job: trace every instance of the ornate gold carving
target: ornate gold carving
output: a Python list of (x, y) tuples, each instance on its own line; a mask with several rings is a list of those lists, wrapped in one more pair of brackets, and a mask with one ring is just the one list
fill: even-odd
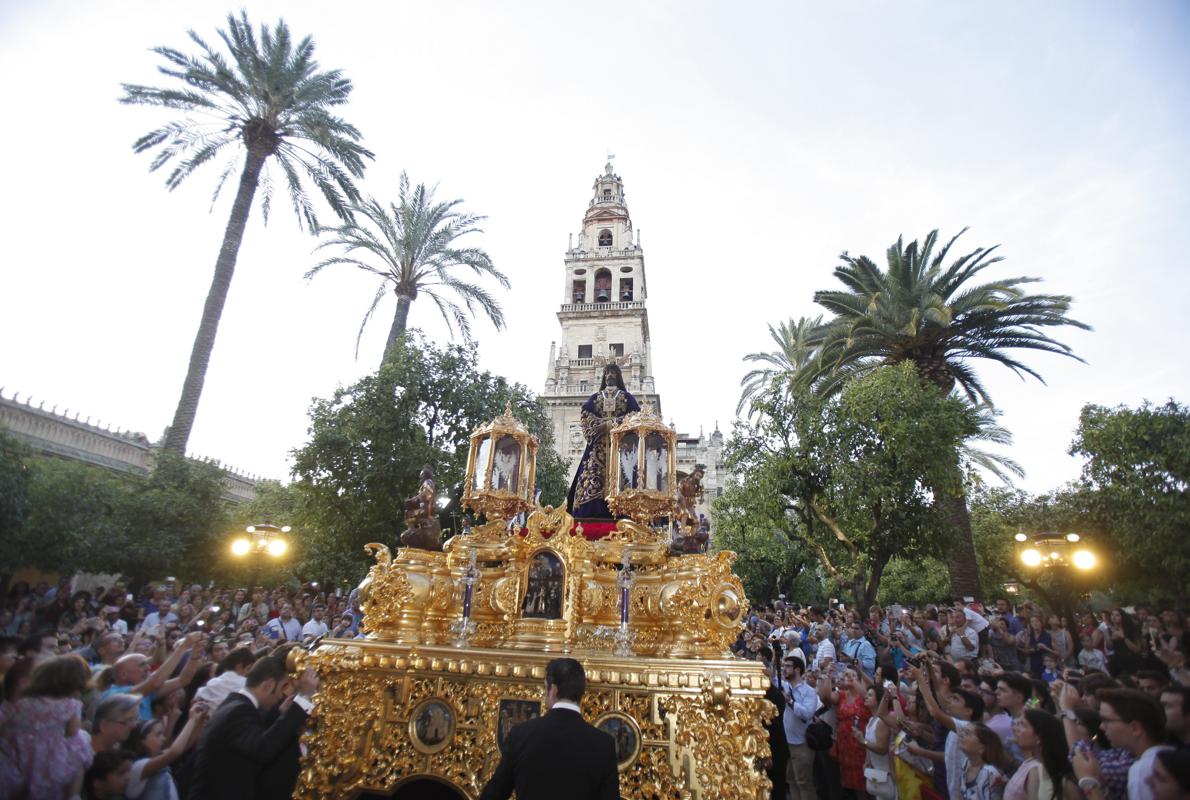
[[(430, 776), (452, 783), (470, 797), (477, 796), (499, 762), (497, 740), (501, 699), (542, 700), (542, 681), (549, 654), (387, 644), (376, 641), (330, 641), (307, 658), (322, 678), (312, 723), (303, 741), (308, 748), (295, 796), (306, 800), (348, 798), (365, 789), (388, 794), (411, 776)], [(581, 711), (594, 725), (611, 718), (626, 720), (636, 737), (631, 758), (620, 773), (620, 791), (623, 798), (666, 797), (699, 800), (766, 797), (770, 787), (764, 773), (752, 766), (769, 753), (764, 724), (776, 711), (762, 696), (767, 682), (760, 665), (751, 662), (630, 659), (588, 653), (580, 656), (589, 677)], [(437, 702), (450, 709), (454, 717), (448, 745), (430, 744), (417, 728), (418, 717)], [(725, 698), (722, 704), (707, 701), (717, 691)]]
[(507, 404), (504, 413), (471, 433), (468, 462), (462, 500), (463, 507), (474, 509), (492, 519), (506, 520), (530, 509), (535, 481), (535, 464), (538, 441), (519, 420), (512, 416), (511, 406)]
[[(768, 751), (763, 722), (773, 709), (762, 697), (767, 683), (760, 665), (726, 657), (749, 608), (741, 584), (731, 570), (734, 553), (671, 556), (664, 538), (642, 522), (622, 520), (610, 536), (591, 543), (574, 530), (574, 520), (564, 509), (538, 508), (513, 532), (498, 518), (448, 542), (443, 553), (368, 544), (375, 561), (360, 589), (365, 640), (326, 640), (314, 652), (293, 657), (291, 668), (313, 665), (322, 678), (298, 789), (299, 798), (347, 798), (362, 790), (389, 792), (412, 776), (433, 775), (476, 797), (497, 764), (498, 699), (540, 700), (545, 665), (553, 653), (570, 653), (584, 662), (589, 680), (582, 711), (589, 720), (623, 713), (636, 727), (639, 748), (620, 774), (623, 797), (760, 798), (768, 793), (768, 779), (752, 765)], [(534, 558), (547, 552), (561, 567), (561, 612), (557, 619), (525, 616), (525, 604)], [(625, 562), (634, 574), (628, 596), (632, 657), (616, 657), (611, 653), (620, 619), (619, 575)], [(466, 647), (451, 647), (451, 626), (462, 620), (465, 572), (474, 554), (477, 568), (470, 609), (474, 630)], [(436, 717), (430, 733), (415, 720), (431, 699), (452, 710), (453, 724), (446, 744), (438, 737), (444, 717)]]

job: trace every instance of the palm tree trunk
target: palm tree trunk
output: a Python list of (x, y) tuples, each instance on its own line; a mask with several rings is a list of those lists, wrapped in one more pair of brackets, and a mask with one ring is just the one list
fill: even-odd
[(413, 297), (396, 291), (397, 301), (397, 306), (382, 358), (381, 366), (388, 362), (395, 352), (399, 340), (406, 330), (407, 319)]
[(974, 546), (969, 513), (964, 493), (954, 494), (935, 491), (935, 499), (957, 534), (956, 546), (951, 550), (947, 565), (953, 598), (973, 597), (977, 601), (982, 600), (981, 594), (979, 568)]
[[(952, 485), (959, 487), (957, 494), (934, 491), (934, 500), (943, 511), (958, 537), (947, 561), (953, 599), (971, 597), (981, 601), (980, 577), (971, 528), (970, 519), (958, 457), (956, 452), (951, 459)], [(955, 386), (954, 374), (943, 358), (931, 360), (919, 360), (914, 363), (919, 375), (949, 395)]]
[(205, 303), (199, 327), (192, 349), (188, 369), (173, 420), (167, 432), (163, 446), (166, 451), (184, 456), (195, 418), (218, 328), (259, 177), (268, 153), (255, 153), (249, 149), (216, 264), (213, 278)]

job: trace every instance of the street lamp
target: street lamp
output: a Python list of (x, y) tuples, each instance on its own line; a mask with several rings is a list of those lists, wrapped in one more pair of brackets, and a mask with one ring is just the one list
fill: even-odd
[(1029, 535), (1019, 532), (1014, 537), (1018, 545), (1018, 557), (1023, 565), (1032, 570), (1048, 570), (1073, 567), (1076, 571), (1087, 572), (1098, 566), (1098, 558), (1094, 552), (1081, 543), (1081, 537), (1078, 533), (1042, 532)]
[(287, 553), (289, 544), (283, 534), (288, 534), (291, 530), (290, 526), (277, 526), (270, 523), (248, 525), (245, 530), (248, 535), (235, 538), (231, 543), (230, 548), (232, 555), (238, 558), (262, 556), (266, 554), (274, 558), (281, 558)]

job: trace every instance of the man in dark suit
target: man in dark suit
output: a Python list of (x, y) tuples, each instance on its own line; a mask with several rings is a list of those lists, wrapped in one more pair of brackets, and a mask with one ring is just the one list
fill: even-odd
[[(248, 672), (244, 688), (229, 695), (214, 713), (202, 734), (195, 759), (189, 800), (255, 800), (276, 795), (269, 787), (260, 783), (265, 771), (287, 752), (300, 731), (312, 705), (309, 697), (317, 690), (318, 678), (310, 668), (295, 682), (290, 678), (283, 658), (267, 656), (258, 660)], [(280, 713), (270, 724), (266, 724), (266, 714), (280, 705)]]
[(504, 755), (481, 795), (479, 800), (506, 800), (515, 788), (518, 800), (538, 800), (564, 797), (576, 800), (619, 800), (619, 784), (614, 739), (582, 719), (579, 706), (585, 687), (585, 674), (579, 662), (568, 657), (550, 661), (546, 670), (546, 715), (513, 727), (507, 737)]

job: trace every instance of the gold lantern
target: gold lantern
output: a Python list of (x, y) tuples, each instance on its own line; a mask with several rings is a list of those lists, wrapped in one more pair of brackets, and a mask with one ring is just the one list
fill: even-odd
[(675, 460), (676, 432), (658, 417), (650, 403), (646, 403), (641, 411), (628, 415), (610, 433), (610, 446), (607, 502), (610, 510), (616, 515), (626, 516), (643, 525), (648, 525), (660, 517), (671, 516), (676, 512), (676, 479)]
[(470, 448), (462, 501), (464, 506), (486, 515), (490, 519), (508, 519), (533, 507), (535, 479), (535, 464), (538, 441), (513, 414), (509, 404), (504, 413), (477, 429), (470, 437)]

